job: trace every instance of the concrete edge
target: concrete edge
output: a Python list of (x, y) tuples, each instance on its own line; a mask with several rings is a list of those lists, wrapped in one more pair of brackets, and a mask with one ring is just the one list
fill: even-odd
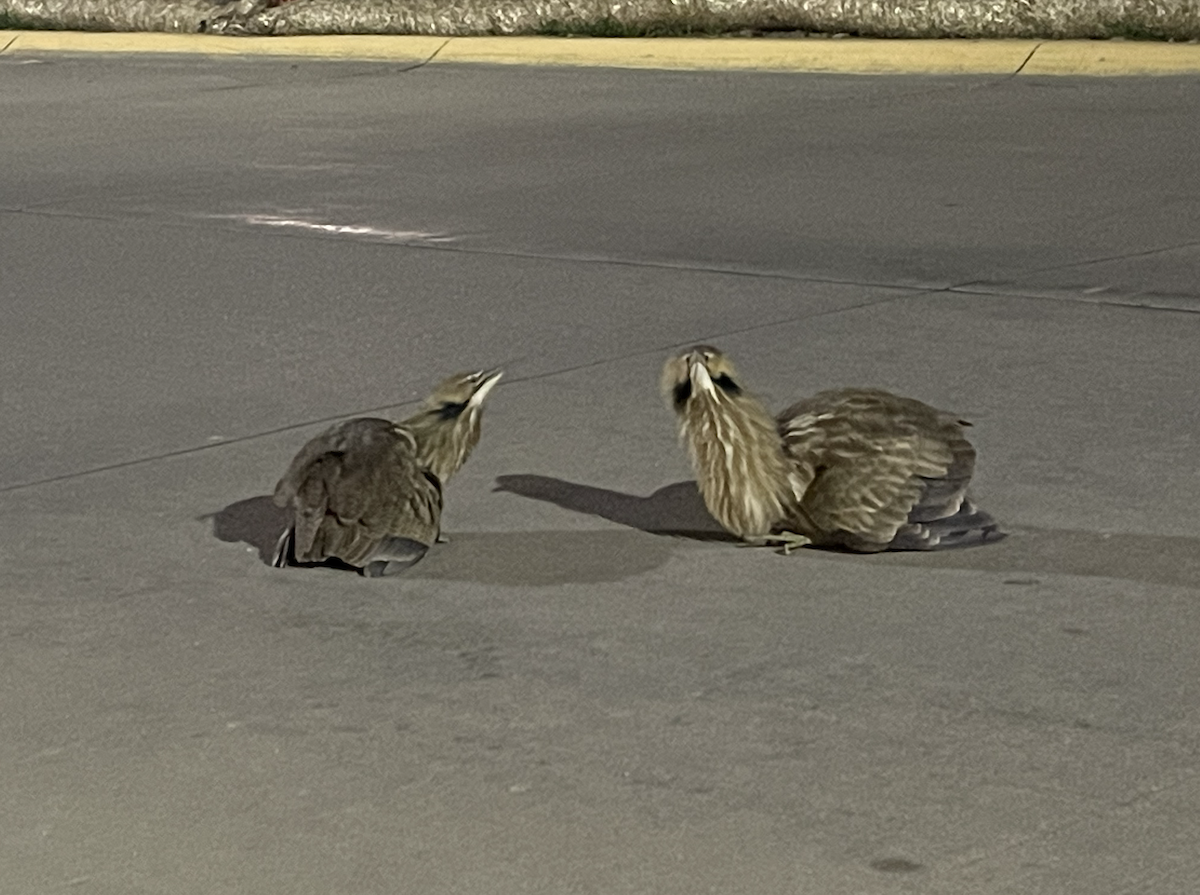
[(254, 37), (144, 32), (0, 31), (0, 55), (24, 55), (40, 53), (185, 54), (216, 56), (278, 56), (408, 62), (586, 66), (680, 70), (739, 70), (881, 74), (914, 73), (938, 74), (1113, 75), (1200, 74), (1200, 44), (1110, 41), (802, 39), (670, 38), (444, 37), (437, 36), (353, 35)]

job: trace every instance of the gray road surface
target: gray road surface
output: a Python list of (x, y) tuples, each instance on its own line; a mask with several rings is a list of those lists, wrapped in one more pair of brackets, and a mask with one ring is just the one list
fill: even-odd
[[(665, 73), (313, 62), (44, 56), (0, 60), (0, 410), (0, 680), (0, 890), (15, 895), (269, 895), (430, 893), (1095, 895), (1195, 893), (1200, 873), (1200, 403), (1200, 92), (1194, 79), (1031, 79)], [(881, 385), (972, 418), (981, 457), (975, 495), (1013, 534), (995, 547), (930, 555), (775, 554), (714, 540), (656, 381), (669, 350), (701, 340), (720, 344), (773, 406), (829, 385)], [(400, 581), (266, 567), (262, 558), (281, 522), (265, 497), (299, 444), (333, 419), (366, 412), (402, 415), (445, 372), (500, 364), (509, 372), (490, 402), (480, 449), (447, 491), (446, 543)]]

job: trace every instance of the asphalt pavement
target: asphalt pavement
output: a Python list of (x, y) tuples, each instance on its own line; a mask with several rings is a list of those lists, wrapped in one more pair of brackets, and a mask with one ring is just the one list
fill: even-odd
[[(32, 51), (0, 55), (0, 400), (6, 433), (0, 444), (1, 891), (132, 895), (368, 893), (1113, 895), (1193, 893), (1200, 874), (1200, 466), (1200, 165), (1200, 95), (1195, 78), (695, 71)], [(837, 384), (885, 386), (963, 415), (980, 454), (974, 497), (1010, 534), (995, 546), (927, 554), (777, 553), (729, 544), (703, 510), (656, 380), (667, 353), (700, 340), (721, 346), (773, 407)], [(508, 372), (488, 403), (480, 447), (446, 492), (445, 543), (401, 579), (367, 580), (345, 572), (270, 568), (264, 561), (282, 520), (266, 498), (298, 446), (333, 420), (366, 413), (401, 417), (446, 373), (494, 365)]]

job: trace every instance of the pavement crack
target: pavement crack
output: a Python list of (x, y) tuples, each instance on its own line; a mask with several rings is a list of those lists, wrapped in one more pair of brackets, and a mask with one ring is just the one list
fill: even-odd
[[(1018, 276), (1067, 270), (1115, 261), (1120, 261), (1150, 257), (1155, 255), (1189, 248), (1200, 247), (1200, 240), (1193, 239), (1179, 243), (1131, 252), (1126, 252), (1065, 263), (1033, 268), (1027, 268), (1020, 271)], [(976, 284), (982, 281), (974, 280), (957, 285), (968, 286)]]
[(650, 348), (640, 349), (617, 356), (610, 356), (570, 366), (509, 379), (508, 384), (536, 381), (613, 364), (618, 364), (648, 356), (658, 355), (691, 345), (720, 340), (729, 337), (787, 325), (804, 320), (811, 320), (925, 295), (936, 294), (943, 290), (925, 290), (914, 294), (897, 295), (827, 310), (800, 314), (743, 327), (713, 332), (684, 340), (661, 344)]
[[(357, 417), (380, 415), (420, 403), (415, 400), (367, 408), (275, 427), (270, 429), (194, 446), (164, 452), (0, 487), (0, 494), (12, 493), (51, 484), (56, 484), (106, 472), (116, 471), (164, 460), (182, 457), (298, 430)], [(800, 314), (753, 325), (720, 331), (685, 340), (633, 351), (617, 356), (609, 356), (578, 364), (506, 379), (506, 386), (536, 381), (671, 351), (684, 346), (751, 332), (885, 304), (921, 295), (939, 294), (946, 290), (936, 289), (886, 297), (828, 310)]]
[(1010, 77), (1015, 77), (1020, 74), (1033, 57), (1042, 46), (1042, 42), (1038, 42), (1029, 53), (1018, 67), (1014, 71)]
[(407, 67), (399, 69), (400, 73), (414, 71), (431, 63), (445, 48), (454, 38), (447, 38), (425, 59), (417, 62)]
[(427, 249), (473, 255), (552, 261), (575, 264), (588, 264), (660, 270), (681, 271), (784, 281), (906, 290), (910, 295), (942, 291), (947, 287), (924, 285), (911, 285), (823, 276), (795, 272), (764, 270), (693, 262), (581, 255), (567, 253), (541, 252), (513, 249), (476, 248), (460, 245), (399, 245), (406, 248)]
[[(468, 255), (549, 261), (571, 264), (587, 264), (691, 272), (795, 282), (903, 290), (911, 294), (945, 291), (956, 287), (841, 278), (794, 272), (691, 262), (572, 254), (568, 252), (541, 252), (517, 249), (474, 247), (414, 241), (399, 241), (380, 238), (356, 238), (361, 243), (407, 250), (453, 252)], [(74, 200), (69, 198), (39, 202), (16, 208), (0, 208), (0, 213), (24, 214), (132, 224), (138, 226), (167, 226), (202, 229), (214, 218), (193, 219), (176, 217), (161, 219), (133, 214), (90, 212), (51, 208), (46, 205)], [(293, 228), (276, 227), (253, 230), (259, 238), (344, 240), (356, 237), (314, 228)], [(247, 225), (217, 225), (227, 232), (247, 233)]]
[(949, 294), (1015, 298), (1030, 300), (1089, 304), (1112, 307), (1129, 308), (1150, 311), (1200, 314), (1200, 296), (1167, 296), (1150, 293), (1135, 294), (1126, 296), (1117, 294), (1107, 295), (1097, 293), (1076, 295), (1039, 292), (1024, 292), (1017, 289), (997, 290), (972, 289), (965, 287), (953, 287), (945, 291)]
[(1200, 240), (1189, 240), (1183, 242), (1136, 251), (1120, 253), (1040, 267), (1024, 268), (1014, 272), (1009, 280), (999, 283), (978, 279), (962, 281), (949, 286), (946, 291), (955, 294), (1004, 295), (1027, 298), (1043, 298), (1056, 300), (1191, 313), (1200, 313), (1200, 296), (1185, 293), (1167, 295), (1151, 293), (1136, 293), (1125, 296), (1118, 294), (1106, 294), (1099, 289), (1080, 296), (1029, 287), (1023, 290), (1019, 281), (1031, 275), (1083, 269), (1100, 264), (1144, 258), (1185, 249), (1200, 247)]
[(267, 430), (224, 439), (218, 442), (208, 443), (106, 464), (35, 480), (0, 487), (0, 494), (22, 491), (43, 485), (59, 483), (101, 473), (123, 469), (163, 460), (185, 456), (283, 433), (360, 416), (369, 416), (419, 403), (414, 400), (320, 418), (277, 427)]

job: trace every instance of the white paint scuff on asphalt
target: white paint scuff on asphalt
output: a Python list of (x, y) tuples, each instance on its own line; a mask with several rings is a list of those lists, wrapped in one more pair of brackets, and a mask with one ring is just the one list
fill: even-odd
[(224, 214), (206, 216), (212, 218), (233, 220), (250, 225), (307, 231), (340, 236), (356, 237), (408, 244), (443, 244), (453, 242), (455, 237), (442, 233), (413, 230), (394, 230), (367, 225), (335, 223), (290, 216), (262, 214)]

